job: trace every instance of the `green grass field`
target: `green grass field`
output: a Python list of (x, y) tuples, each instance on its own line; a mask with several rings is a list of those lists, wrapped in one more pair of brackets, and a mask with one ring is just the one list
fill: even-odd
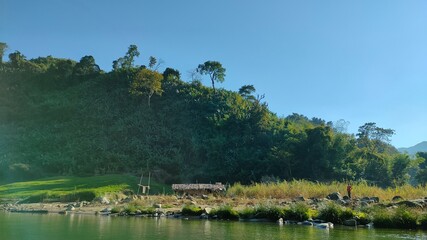
[[(63, 177), (65, 176), (40, 179), (32, 181), (9, 183), (11, 184), (0, 185), (0, 201), (20, 200), (24, 202), (63, 201), (72, 201), (83, 200), (90, 201), (97, 197), (103, 196), (107, 194), (116, 194), (127, 190), (131, 190), (136, 193), (139, 181), (138, 177), (127, 175), (103, 175), (105, 176), (82, 177)], [(151, 180), (151, 184), (150, 194), (155, 194), (170, 193), (172, 188), (168, 185), (161, 184), (155, 181)], [(147, 184), (147, 179), (144, 179), (142, 183)]]

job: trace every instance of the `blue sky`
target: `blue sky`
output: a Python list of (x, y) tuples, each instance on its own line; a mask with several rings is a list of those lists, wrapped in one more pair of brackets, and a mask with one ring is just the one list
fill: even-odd
[[(271, 0), (267, 1), (219, 0), (214, 1), (186, 0), (177, 1), (115, 0), (77, 0), (71, 1), (49, 0), (0, 0), (0, 41), (8, 43), (10, 51), (19, 50), (29, 58), (50, 55), (78, 60), (85, 55), (93, 55), (103, 70), (110, 70), (112, 61), (124, 55), (130, 43), (138, 45), (141, 55), (136, 64), (147, 64), (148, 57), (152, 55), (165, 61), (163, 67), (172, 67), (180, 70), (185, 81), (190, 79), (186, 72), (209, 60), (220, 61), (227, 70), (226, 82), (217, 86), (236, 91), (241, 85), (254, 84), (258, 94), (264, 94), (271, 110), (281, 116), (286, 116), (295, 112), (311, 117), (319, 117), (329, 121), (344, 119), (350, 122), (349, 132), (353, 133), (366, 122), (376, 122), (378, 126), (397, 130), (391, 142), (398, 147), (409, 147), (427, 139), (427, 1), (364, 0), (356, 1), (327, 0), (297, 1)], [(204, 83), (209, 86), (207, 78)]]

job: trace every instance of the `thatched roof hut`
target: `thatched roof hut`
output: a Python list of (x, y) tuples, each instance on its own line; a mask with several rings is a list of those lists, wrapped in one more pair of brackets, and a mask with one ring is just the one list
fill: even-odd
[(226, 189), (225, 185), (221, 183), (217, 183), (213, 184), (173, 184), (172, 186), (172, 190), (176, 193), (186, 194), (193, 195), (197, 195), (211, 193), (217, 193), (224, 192)]

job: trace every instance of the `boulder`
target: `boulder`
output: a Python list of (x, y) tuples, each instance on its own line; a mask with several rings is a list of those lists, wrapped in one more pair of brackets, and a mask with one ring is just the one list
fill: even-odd
[(205, 213), (208, 214), (212, 211), (212, 208), (206, 207), (204, 210)]
[(346, 194), (344, 197), (343, 195), (343, 200), (350, 200), (350, 199)]
[(99, 212), (111, 212), (112, 209), (110, 208), (104, 208), (104, 209)]
[(128, 203), (133, 201), (133, 198), (131, 197), (127, 197), (121, 201), (123, 202), (121, 203)]
[(423, 205), (417, 202), (413, 201), (406, 200), (404, 201), (398, 202), (397, 205), (402, 206), (402, 205), (407, 207), (414, 208), (423, 208)]
[(342, 199), (341, 194), (339, 192), (335, 192), (330, 194), (327, 196), (327, 199), (334, 200), (338, 200)]
[(202, 199), (206, 199), (204, 200), (209, 199), (209, 196), (208, 195), (204, 195), (203, 193), (202, 198)]
[(110, 204), (110, 202), (108, 198), (104, 196), (103, 198), (102, 196), (100, 203), (103, 204)]
[(350, 203), (342, 199), (338, 199), (337, 201), (336, 199), (336, 203), (341, 205), (344, 206), (348, 205)]
[(392, 199), (392, 201), (399, 201), (404, 199), (402, 197), (397, 195), (398, 196), (394, 196)]
[(373, 196), (375, 197), (370, 197), (370, 200), (374, 202), (375, 203), (379, 203), (379, 197)]
[(313, 226), (313, 222), (311, 221), (306, 220), (306, 221), (301, 222), (301, 225), (309, 226)]
[(343, 225), (348, 226), (357, 226), (357, 221), (354, 219), (348, 219), (350, 220), (345, 220), (343, 223)]
[(162, 204), (153, 204), (153, 207), (156, 208), (162, 208)]
[(304, 200), (306, 199), (302, 196), (298, 196), (300, 197), (297, 197), (293, 200), (296, 202), (306, 201)]
[(98, 197), (93, 200), (93, 202), (95, 202), (103, 204), (110, 204), (110, 202), (108, 198), (104, 196), (105, 197)]
[(74, 206), (70, 205), (69, 205), (66, 210), (67, 211), (74, 211), (75, 210)]

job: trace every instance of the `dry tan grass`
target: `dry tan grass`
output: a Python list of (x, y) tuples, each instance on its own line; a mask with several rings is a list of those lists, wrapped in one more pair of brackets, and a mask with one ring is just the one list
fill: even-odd
[[(302, 180), (295, 180), (293, 181), (285, 181), (278, 183), (258, 183), (245, 186), (238, 183), (229, 188), (227, 192), (228, 196), (233, 197), (263, 199), (292, 199), (301, 196), (308, 198), (323, 198), (333, 192), (339, 192), (345, 196), (347, 184), (342, 182), (322, 183), (318, 183)], [(427, 188), (419, 186), (415, 187), (408, 185), (395, 188), (387, 188), (385, 189), (374, 186), (370, 186), (365, 183), (356, 183), (352, 185), (353, 189), (352, 193), (354, 197), (376, 196), (385, 201), (390, 200), (395, 196), (398, 195), (406, 199), (411, 199), (424, 198), (427, 194)]]

